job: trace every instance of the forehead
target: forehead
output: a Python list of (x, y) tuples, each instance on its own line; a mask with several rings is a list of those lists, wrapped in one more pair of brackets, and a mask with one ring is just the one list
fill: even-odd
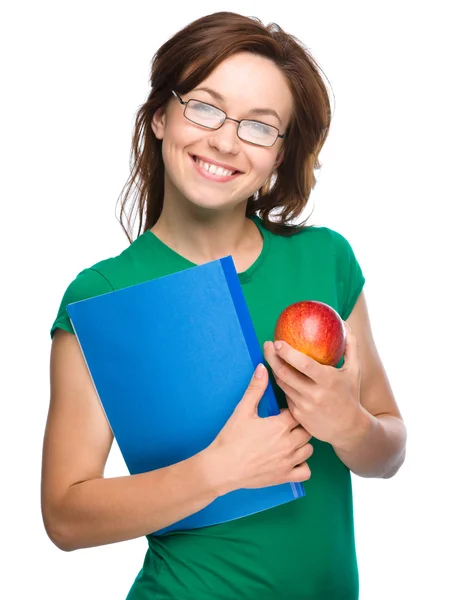
[(286, 80), (282, 72), (270, 59), (249, 53), (239, 53), (223, 61), (198, 87), (207, 86), (223, 96), (227, 105), (231, 108), (238, 107), (243, 110), (249, 110), (260, 107), (273, 107), (283, 119), (289, 120), (292, 110), (292, 96)]

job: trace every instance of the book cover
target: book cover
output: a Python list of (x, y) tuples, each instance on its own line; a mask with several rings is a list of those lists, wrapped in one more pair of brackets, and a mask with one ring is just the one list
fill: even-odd
[[(222, 429), (246, 390), (257, 364), (264, 360), (232, 257), (227, 257), (68, 305), (67, 310), (98, 396), (130, 474), (146, 472), (182, 461), (206, 448)], [(218, 498), (205, 508), (152, 534), (159, 535), (172, 531), (202, 527), (221, 523), (263, 511), (304, 496), (302, 483), (293, 482), (256, 489), (239, 489)], [(270, 380), (258, 408), (258, 414), (262, 418), (280, 413)]]

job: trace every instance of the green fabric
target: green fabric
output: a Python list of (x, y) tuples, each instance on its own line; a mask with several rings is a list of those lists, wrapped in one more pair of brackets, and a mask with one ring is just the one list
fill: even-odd
[[(161, 537), (147, 536), (149, 547), (142, 567), (126, 600), (356, 600), (358, 596), (358, 574), (354, 537), (351, 479), (349, 470), (337, 457), (330, 445), (313, 439), (314, 453), (309, 462), (312, 478), (304, 484), (306, 496), (271, 510), (223, 524), (181, 533), (171, 533)], [(296, 301), (311, 299), (323, 301), (334, 307), (344, 319), (348, 318), (364, 284), (364, 277), (350, 245), (342, 235), (326, 227), (307, 227), (291, 237), (278, 236), (265, 229), (260, 218), (253, 217), (264, 238), (263, 250), (254, 264), (239, 277), (261, 347), (266, 340), (272, 340), (276, 319), (283, 308)], [(68, 288), (63, 298), (52, 332), (57, 327), (73, 332), (65, 308), (67, 303), (108, 292), (187, 268), (194, 265), (166, 246), (152, 232), (146, 231), (119, 256), (101, 262), (81, 272)], [(285, 395), (271, 378), (280, 407), (286, 407)]]

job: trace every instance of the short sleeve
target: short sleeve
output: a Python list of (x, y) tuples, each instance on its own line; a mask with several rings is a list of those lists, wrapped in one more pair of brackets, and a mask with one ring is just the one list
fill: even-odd
[(332, 236), (334, 252), (336, 261), (336, 268), (340, 314), (343, 320), (346, 320), (350, 315), (356, 302), (362, 291), (365, 282), (365, 278), (359, 263), (351, 246), (347, 239), (342, 235), (335, 231), (329, 230)]
[(74, 334), (74, 332), (66, 308), (68, 304), (79, 301), (106, 293), (111, 292), (113, 288), (109, 281), (97, 270), (90, 268), (80, 272), (77, 277), (73, 280), (64, 293), (56, 318), (52, 326), (50, 333), (52, 339), (56, 329), (60, 328)]

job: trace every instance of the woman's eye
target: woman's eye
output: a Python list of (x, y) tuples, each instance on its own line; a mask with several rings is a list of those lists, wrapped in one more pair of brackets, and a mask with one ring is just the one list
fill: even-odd
[(270, 133), (270, 127), (262, 123), (256, 122), (251, 122), (251, 128), (254, 133), (257, 133), (266, 134)]
[(213, 107), (206, 104), (203, 104), (199, 103), (194, 105), (194, 110), (195, 108), (196, 112), (201, 113), (207, 115), (215, 115), (217, 114), (217, 110)]

